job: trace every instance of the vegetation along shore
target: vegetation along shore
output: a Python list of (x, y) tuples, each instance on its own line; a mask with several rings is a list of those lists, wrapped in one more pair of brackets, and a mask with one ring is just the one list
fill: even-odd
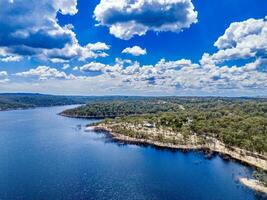
[[(62, 115), (81, 117), (85, 117), (104, 118), (104, 119), (88, 128), (108, 132), (114, 139), (127, 142), (149, 144), (161, 147), (189, 150), (193, 149), (198, 150), (204, 150), (208, 152), (216, 152), (260, 169), (267, 171), (267, 100), (263, 98), (246, 98), (184, 97), (166, 97), (153, 98), (117, 101), (107, 101), (90, 103), (84, 106), (62, 112)], [(240, 181), (246, 185), (248, 181)], [(259, 182), (267, 181), (264, 179)]]

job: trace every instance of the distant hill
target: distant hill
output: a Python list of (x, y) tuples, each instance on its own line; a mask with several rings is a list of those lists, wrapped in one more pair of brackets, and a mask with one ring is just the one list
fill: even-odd
[[(117, 109), (116, 107), (117, 103), (122, 104), (120, 103), (125, 102), (126, 107), (124, 108), (122, 113), (126, 115), (130, 113), (124, 112), (126, 108), (130, 109), (133, 105), (131, 104), (136, 104), (140, 107), (135, 107), (135, 112), (141, 114), (145, 109), (145, 113), (154, 113), (154, 111), (158, 109), (163, 112), (168, 110), (173, 107), (177, 107), (177, 104), (182, 105), (186, 104), (188, 106), (202, 105), (202, 107), (209, 107), (221, 101), (225, 102), (247, 102), (249, 101), (266, 102), (266, 98), (254, 98), (242, 97), (238, 98), (222, 97), (176, 97), (172, 96), (168, 97), (154, 97), (132, 96), (74, 96), (54, 95), (34, 93), (0, 93), (0, 110), (24, 109), (38, 107), (58, 106), (62, 105), (85, 104), (91, 104), (88, 110), (81, 108), (77, 109), (78, 114), (85, 115), (100, 115), (106, 116), (106, 112), (110, 112), (107, 114), (117, 116), (117, 112), (121, 109), (120, 105)], [(99, 102), (101, 107), (106, 104), (106, 108), (102, 108), (103, 113), (94, 113), (94, 108), (90, 114), (89, 110), (93, 107), (93, 104), (97, 107)], [(168, 104), (162, 104), (162, 102), (168, 102)], [(111, 106), (111, 110), (107, 109)]]
[(49, 95), (33, 93), (2, 93), (4, 94), (0, 94), (0, 110), (22, 109), (24, 109), (37, 107), (56, 106), (61, 105), (82, 104), (86, 103), (88, 99), (88, 97), (62, 96)]
[(121, 96), (69, 96), (57, 95), (53, 95), (34, 93), (0, 93), (0, 110), (24, 109), (38, 107), (58, 106), (62, 105), (85, 104), (94, 102), (113, 101), (125, 101), (139, 99), (144, 99), (147, 97)]

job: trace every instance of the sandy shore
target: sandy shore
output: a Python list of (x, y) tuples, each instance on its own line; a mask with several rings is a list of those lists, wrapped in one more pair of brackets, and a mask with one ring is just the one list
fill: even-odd
[(263, 185), (263, 184), (258, 181), (254, 179), (241, 178), (239, 179), (240, 183), (241, 183), (246, 186), (256, 191), (263, 193), (267, 195), (267, 187)]
[(156, 147), (165, 148), (175, 149), (180, 150), (207, 150), (213, 152), (218, 153), (222, 155), (228, 156), (236, 160), (249, 165), (252, 166), (263, 169), (263, 170), (267, 171), (267, 158), (264, 156), (251, 152), (237, 148), (228, 148), (221, 142), (217, 140), (213, 140), (216, 141), (211, 145), (212, 144), (200, 145), (193, 144), (183, 145), (179, 145), (168, 143), (155, 141), (150, 139), (139, 139), (112, 132), (111, 128), (107, 126), (100, 124), (102, 125), (95, 126), (91, 126), (87, 127), (87, 130), (90, 131), (94, 130), (107, 132), (115, 140), (130, 143), (141, 144), (152, 145)]

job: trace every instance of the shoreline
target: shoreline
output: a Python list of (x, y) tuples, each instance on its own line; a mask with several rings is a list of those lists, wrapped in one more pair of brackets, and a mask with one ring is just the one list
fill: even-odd
[(0, 109), (0, 112), (15, 111), (24, 110), (34, 109), (39, 107), (36, 107), (32, 106), (34, 107), (20, 108), (12, 108), (4, 109)]
[[(27, 110), (35, 109), (40, 108), (46, 108), (66, 106), (78, 106), (82, 104), (66, 104), (64, 105), (57, 105), (41, 106), (31, 106), (23, 108), (21, 107), (16, 108), (0, 109), (0, 112), (14, 111)], [(78, 116), (76, 117), (72, 117), (71, 115), (67, 116), (69, 115), (62, 115), (63, 116), (71, 118), (79, 118)], [(104, 118), (100, 118), (98, 119), (102, 119)], [(61, 115), (61, 114), (60, 112), (59, 115)]]
[(72, 118), (83, 119), (88, 119), (95, 120), (93, 119), (100, 120), (105, 119), (103, 117), (99, 117), (87, 116), (73, 115), (66, 114), (62, 112), (57, 114), (64, 117)]
[[(262, 160), (262, 162), (258, 163), (257, 157), (256, 160), (252, 161), (243, 157), (239, 155), (233, 150), (224, 151), (217, 149), (212, 149), (211, 147), (203, 145), (176, 145), (168, 143), (160, 142), (147, 139), (140, 139), (127, 136), (116, 133), (113, 132), (109, 127), (101, 125), (94, 126), (88, 126), (85, 131), (91, 131), (102, 132), (108, 135), (116, 142), (121, 142), (127, 144), (145, 145), (149, 145), (157, 148), (161, 148), (170, 150), (185, 151), (200, 151), (207, 154), (208, 159), (212, 157), (214, 153), (220, 155), (224, 159), (232, 159), (235, 161), (247, 166), (259, 168), (267, 172), (267, 159)], [(255, 179), (248, 179), (240, 176), (239, 181), (242, 185), (262, 194), (267, 195), (267, 186)], [(241, 149), (236, 148), (240, 151)]]
[(239, 182), (243, 185), (253, 190), (267, 195), (267, 186), (264, 185), (260, 182), (254, 179), (243, 178), (239, 178)]
[(267, 160), (264, 156), (241, 149), (235, 147), (231, 148), (226, 147), (222, 142), (216, 141), (216, 145), (191, 145), (193, 144), (185, 145), (180, 145), (155, 141), (154, 141), (150, 139), (140, 139), (127, 136), (121, 134), (115, 133), (107, 126), (102, 125), (98, 125), (96, 126), (91, 126), (87, 127), (87, 130), (90, 131), (94, 130), (94, 131), (98, 132), (100, 131), (110, 135), (115, 141), (129, 143), (129, 144), (146, 145), (151, 145), (158, 148), (165, 148), (175, 150), (192, 151), (190, 150), (206, 151), (210, 153), (217, 153), (223, 156), (231, 158), (241, 163), (267, 171)]

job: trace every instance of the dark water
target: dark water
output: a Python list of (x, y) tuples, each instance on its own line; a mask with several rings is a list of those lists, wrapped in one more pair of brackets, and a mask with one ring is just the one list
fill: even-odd
[(104, 134), (86, 133), (83, 129), (86, 124), (93, 121), (65, 118), (55, 114), (69, 107), (53, 107), (19, 111), (0, 112), (0, 199), (108, 199), (119, 199), (123, 200), (132, 199), (146, 199), (151, 200), (155, 199), (186, 200), (254, 200), (267, 199), (240, 185), (234, 180), (240, 175), (249, 176), (251, 169), (230, 161), (225, 161), (217, 156), (209, 161), (200, 153), (189, 153), (173, 152), (165, 150), (157, 150), (151, 147), (140, 147), (133, 145), (119, 145), (106, 138)]

